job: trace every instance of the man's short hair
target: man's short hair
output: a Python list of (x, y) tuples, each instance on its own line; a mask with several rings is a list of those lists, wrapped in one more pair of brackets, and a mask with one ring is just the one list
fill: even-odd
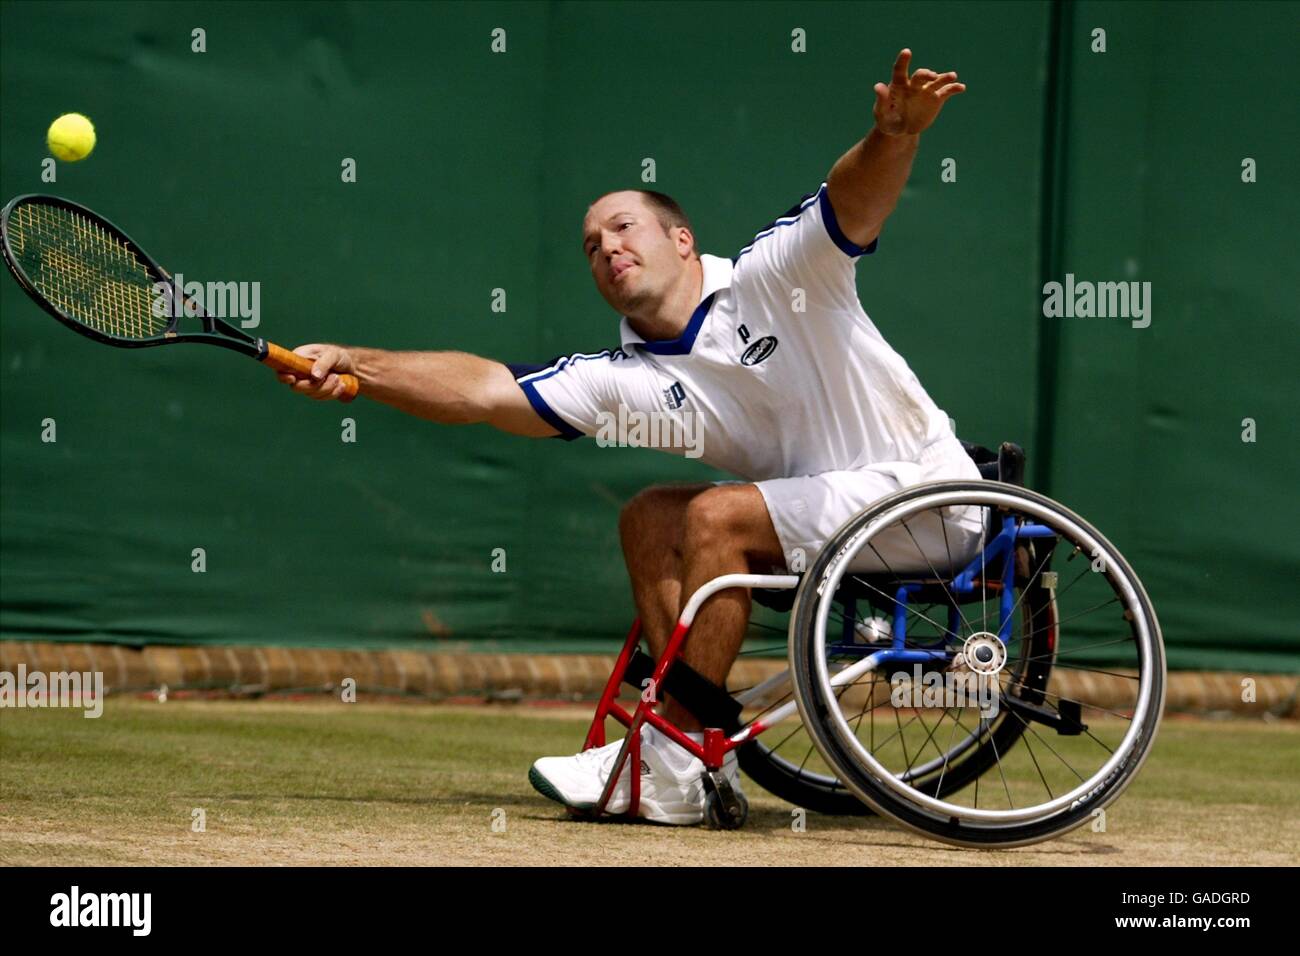
[[(683, 227), (689, 229), (694, 237), (695, 231), (682, 207), (674, 198), (662, 192), (640, 189), (631, 190), (614, 190), (598, 197), (591, 205), (615, 191), (628, 191), (639, 193), (655, 214), (666, 234), (673, 228)], [(699, 253), (697, 245), (693, 241), (692, 254), (698, 259)]]

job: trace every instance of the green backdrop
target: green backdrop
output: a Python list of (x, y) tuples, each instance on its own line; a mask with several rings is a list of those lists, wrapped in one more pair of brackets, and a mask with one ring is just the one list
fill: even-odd
[[(913, 176), (874, 256), (857, 269), (863, 304), (969, 440), (1025, 444), (1035, 485), (1089, 517), (1127, 554), (1158, 604), (1173, 666), (1300, 670), (1297, 408), (1295, 115), (1280, 64), (1290, 63), (1296, 4), (915, 4), (327, 4), (2, 4), (2, 193), (57, 192), (113, 218), (167, 266), (192, 278), (261, 282), (262, 333), (287, 345), (322, 339), (402, 349), (462, 349), (513, 362), (612, 345), (617, 321), (597, 294), (577, 245), (585, 206), (604, 190), (639, 186), (643, 159), (693, 217), (702, 250), (729, 256), (824, 177), (833, 161), (870, 127), (871, 88), (906, 44), (920, 65), (957, 69), (969, 87), (924, 138)], [(713, 477), (703, 465), (651, 452), (507, 437), (484, 427), (440, 428), (363, 400), (348, 408), (300, 400), (253, 363), (204, 348), (112, 352), (57, 327), (8, 280), (1, 282), (0, 632), (3, 638), (610, 651), (633, 616), (615, 529), (619, 505), (652, 481)], [(1084, 280), (1152, 282), (1152, 326), (1135, 330), (1123, 319), (1043, 319), (1040, 286), (1069, 272)], [(100, 131), (94, 156), (41, 183), (44, 129), (58, 113), (86, 112)], [(357, 183), (340, 181), (343, 158), (357, 160)], [(342, 418), (356, 419), (357, 442), (340, 441)], [(1240, 181), (1244, 157), (1257, 161), (1258, 182)], [(207, 572), (191, 572), (192, 549), (206, 549)], [(793, 30), (806, 31), (807, 53), (790, 52)], [(957, 182), (940, 182), (944, 159), (956, 160)], [(1256, 420), (1257, 441), (1242, 442), (1242, 419)], [(191, 52), (193, 29), (206, 31), (206, 53)], [(506, 573), (491, 571), (494, 548), (505, 548)], [(56, 421), (57, 442), (41, 441), (43, 420)], [(492, 311), (493, 289), (506, 290), (506, 312)], [(1092, 52), (1095, 29), (1106, 30), (1106, 52)]]

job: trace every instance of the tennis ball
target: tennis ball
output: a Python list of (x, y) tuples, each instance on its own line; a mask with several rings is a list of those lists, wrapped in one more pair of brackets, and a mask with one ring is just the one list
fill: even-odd
[(94, 126), (88, 118), (78, 113), (67, 113), (57, 118), (51, 125), (47, 134), (47, 141), (51, 154), (60, 161), (73, 162), (86, 158), (92, 151), (96, 142)]

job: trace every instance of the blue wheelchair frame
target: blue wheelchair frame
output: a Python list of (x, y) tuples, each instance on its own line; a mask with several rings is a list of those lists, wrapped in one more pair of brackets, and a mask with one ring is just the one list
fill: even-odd
[[(961, 572), (941, 584), (949, 598), (947, 634), (959, 634), (961, 596), (974, 596), (977, 577), (981, 579), (985, 568), (1003, 561), (999, 582), (999, 617), (997, 635), (1005, 646), (1010, 642), (1014, 605), (1015, 545), (1019, 540), (1056, 537), (1056, 532), (1044, 525), (1033, 523), (1018, 524), (1011, 514), (1002, 518), (1002, 528)], [(887, 650), (865, 646), (855, 640), (857, 594), (844, 598), (844, 632), (840, 642), (828, 645), (828, 649), (847, 656), (874, 656), (878, 666), (892, 663), (909, 664), (949, 660), (956, 651), (947, 647), (944, 638), (934, 645), (906, 648), (909, 600), (934, 582), (914, 581), (904, 583), (895, 590), (891, 643)]]

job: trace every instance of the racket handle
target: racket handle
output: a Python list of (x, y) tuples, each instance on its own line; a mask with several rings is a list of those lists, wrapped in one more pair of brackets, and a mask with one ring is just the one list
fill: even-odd
[[(261, 361), (276, 371), (293, 373), (302, 377), (310, 377), (315, 360), (297, 354), (273, 343), (266, 342), (267, 354)], [(339, 372), (339, 377), (344, 386), (344, 393), (339, 400), (343, 402), (351, 402), (359, 393), (359, 380), (353, 375)]]

